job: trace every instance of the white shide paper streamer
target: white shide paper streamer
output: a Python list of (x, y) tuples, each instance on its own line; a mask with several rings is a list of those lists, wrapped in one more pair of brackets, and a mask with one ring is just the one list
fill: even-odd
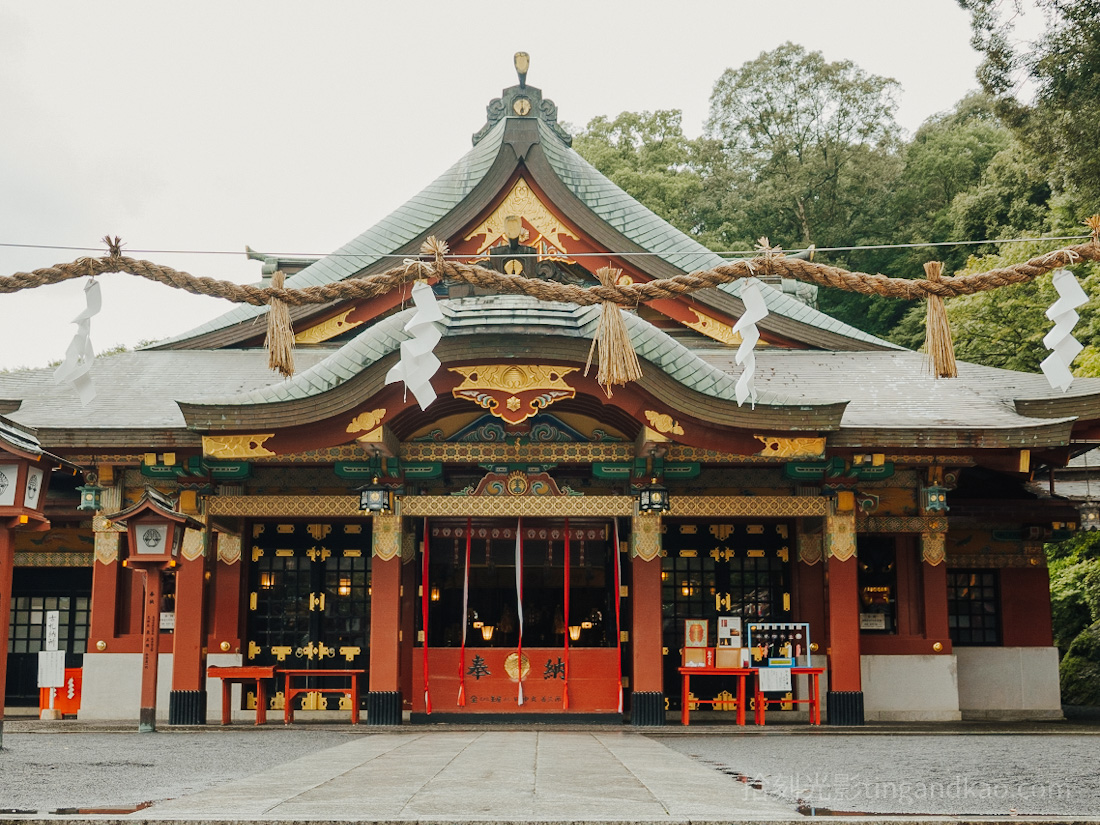
[(736, 363), (745, 367), (735, 386), (736, 399), (739, 406), (749, 398), (754, 408), (757, 397), (754, 381), (755, 365), (755, 357), (754, 348), (760, 337), (756, 324), (769, 314), (759, 287), (759, 282), (754, 279), (744, 281), (740, 296), (745, 306), (745, 311), (732, 328), (733, 333), (740, 333), (742, 340), (735, 357)]
[(85, 284), (86, 309), (72, 320), (77, 326), (77, 330), (67, 349), (64, 360), (54, 374), (54, 381), (58, 383), (67, 383), (77, 390), (82, 404), (86, 406), (95, 398), (96, 392), (89, 374), (95, 355), (90, 339), (91, 318), (100, 312), (102, 304), (100, 285), (94, 278), (90, 278)]
[(1074, 309), (1087, 302), (1088, 297), (1070, 270), (1060, 269), (1053, 273), (1052, 283), (1060, 297), (1044, 313), (1055, 325), (1043, 339), (1044, 346), (1053, 351), (1041, 363), (1041, 368), (1051, 386), (1064, 392), (1068, 390), (1073, 380), (1070, 366), (1075, 357), (1082, 351), (1083, 345), (1073, 337), (1072, 331), (1080, 317)]
[(412, 391), (423, 411), (436, 399), (436, 394), (429, 381), (442, 364), (432, 351), (441, 339), (441, 333), (435, 322), (442, 321), (443, 316), (431, 287), (424, 280), (414, 283), (411, 294), (417, 311), (403, 329), (413, 337), (401, 343), (401, 359), (387, 374), (386, 384), (404, 381), (408, 390)]

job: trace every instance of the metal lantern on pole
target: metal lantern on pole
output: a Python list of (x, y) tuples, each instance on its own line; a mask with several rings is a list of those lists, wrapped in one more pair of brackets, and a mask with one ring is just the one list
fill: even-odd
[(8, 638), (12, 591), (15, 533), (26, 531), (46, 531), (51, 526), (44, 512), (51, 472), (55, 464), (69, 464), (42, 450), (34, 430), (17, 424), (0, 415), (0, 748), (3, 743), (4, 698), (6, 687)]
[(159, 655), (160, 613), (164, 571), (176, 566), (185, 531), (189, 529), (201, 530), (204, 526), (200, 522), (176, 510), (171, 500), (154, 489), (148, 488), (136, 504), (118, 513), (108, 516), (109, 521), (126, 526), (128, 542), (122, 565), (141, 572), (144, 578), (143, 651), (141, 702), (139, 721), (139, 732), (152, 732), (156, 730), (156, 701), (157, 667)]

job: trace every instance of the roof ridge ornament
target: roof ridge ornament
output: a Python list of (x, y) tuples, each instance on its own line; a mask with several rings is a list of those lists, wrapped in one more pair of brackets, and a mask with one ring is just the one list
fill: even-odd
[(529, 54), (525, 52), (517, 52), (514, 56), (514, 63), (518, 76), (519, 84), (502, 90), (501, 97), (493, 99), (487, 106), (487, 120), (484, 126), (472, 136), (472, 141), (475, 146), (504, 118), (530, 118), (542, 120), (566, 146), (572, 146), (572, 137), (558, 121), (558, 112), (556, 104), (552, 101), (543, 97), (541, 89), (527, 85), (526, 79), (530, 64)]

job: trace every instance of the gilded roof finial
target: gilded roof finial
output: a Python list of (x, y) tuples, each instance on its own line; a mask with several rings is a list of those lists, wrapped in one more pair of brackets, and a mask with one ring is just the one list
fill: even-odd
[(514, 56), (514, 64), (518, 74), (519, 80), (519, 85), (522, 89), (526, 84), (526, 76), (529, 68), (530, 60), (528, 52), (517, 52)]

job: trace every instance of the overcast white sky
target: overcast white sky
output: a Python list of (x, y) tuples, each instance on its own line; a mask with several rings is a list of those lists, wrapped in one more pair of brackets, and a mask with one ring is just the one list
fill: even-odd
[[(322, 254), (333, 250), (403, 203), (463, 154), (485, 119), (486, 103), (516, 81), (511, 55), (521, 49), (532, 55), (528, 82), (558, 104), (560, 118), (579, 130), (595, 115), (670, 108), (683, 109), (685, 132), (700, 134), (712, 86), (721, 73), (789, 40), (901, 83), (899, 121), (909, 132), (977, 86), (968, 19), (953, 0), (796, 0), (743, 1), (561, 0), (552, 3), (422, 0), (418, 2), (35, 2), (0, 0), (0, 244), (96, 247), (103, 234), (120, 235), (130, 254), (198, 274), (251, 283), (259, 278), (259, 263), (244, 260), (244, 244), (265, 252)], [(178, 334), (232, 307), (223, 300), (193, 296), (118, 273), (103, 278), (104, 308), (91, 327), (95, 350)], [(82, 285), (75, 281), (0, 297), (0, 367), (39, 366), (62, 356), (75, 328), (70, 322), (83, 308)], [(94, 253), (0, 246), (0, 276), (31, 270)], [(238, 255), (169, 254), (166, 250), (234, 252)]]

